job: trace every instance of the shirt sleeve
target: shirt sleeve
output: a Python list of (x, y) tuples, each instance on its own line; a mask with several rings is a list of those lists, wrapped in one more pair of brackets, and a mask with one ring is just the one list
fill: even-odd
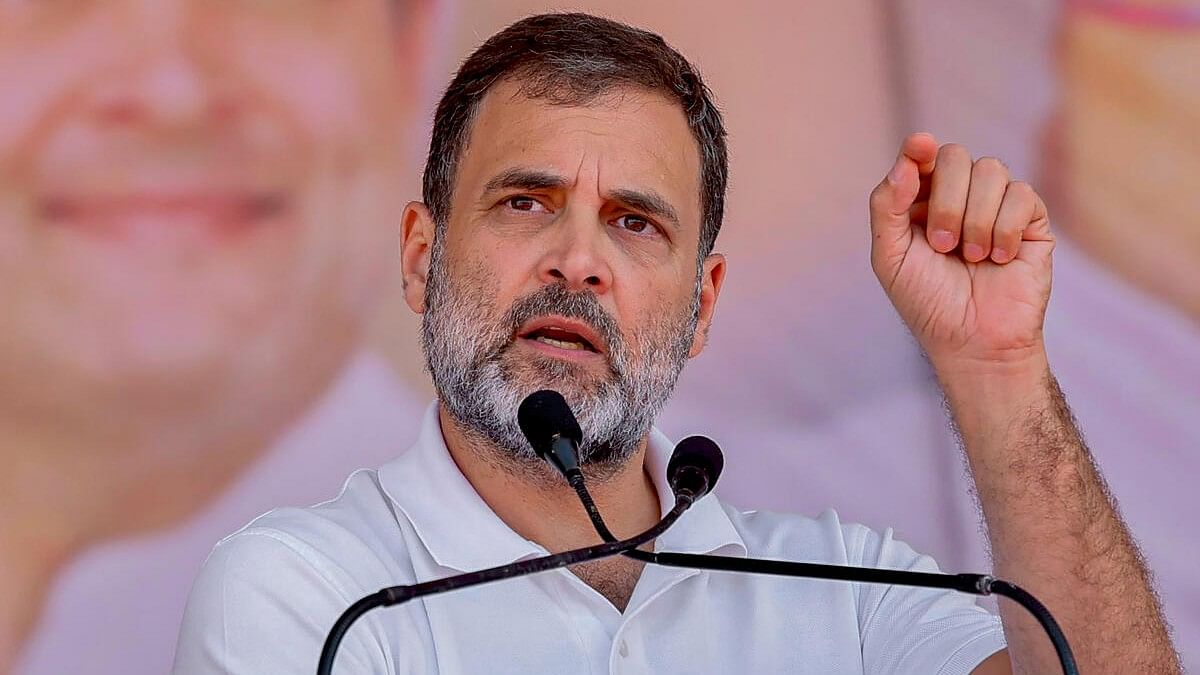
[[(282, 532), (261, 529), (241, 531), (218, 544), (206, 561), (193, 586), (184, 615), (174, 663), (174, 673), (181, 675), (229, 674), (242, 675), (269, 673), (310, 675), (315, 671), (325, 638), (339, 615), (352, 603), (367, 593), (352, 587), (314, 551), (309, 551), (304, 543)], [(387, 643), (377, 637), (382, 634), (370, 613), (360, 618), (345, 636), (335, 660), (334, 673), (390, 673)]]
[[(1006, 646), (999, 617), (977, 605), (974, 596), (947, 590), (876, 584), (856, 584), (856, 590), (864, 672), (879, 675), (915, 675), (920, 674), (963, 675), (969, 673), (984, 660)], [(917, 553), (906, 544), (893, 538), (891, 528), (880, 534), (863, 526), (849, 525), (843, 528), (850, 564), (882, 568), (936, 573), (941, 571), (932, 558)]]

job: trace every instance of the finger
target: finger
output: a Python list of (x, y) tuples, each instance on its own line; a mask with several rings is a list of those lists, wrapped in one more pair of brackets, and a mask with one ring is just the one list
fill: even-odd
[(902, 153), (897, 158), (892, 168), (884, 179), (872, 191), (869, 199), (873, 249), (883, 248), (888, 251), (897, 246), (907, 247), (907, 239), (910, 235), (908, 211), (912, 204), (919, 188), (919, 181), (917, 163)]
[(1037, 200), (1036, 194), (1031, 186), (1023, 181), (1011, 181), (1007, 186), (995, 220), (992, 236), (991, 260), (1002, 265), (1012, 260), (1019, 250), (1023, 234), (1033, 219)]
[(921, 201), (918, 199), (909, 210), (910, 223), (923, 227), (927, 224), (928, 210), (928, 201)]
[(918, 164), (918, 174), (923, 177), (931, 174), (935, 167), (938, 151), (937, 141), (932, 134), (925, 132), (915, 132), (906, 137), (901, 146), (900, 154), (908, 157)]
[(1052, 232), (1045, 204), (1039, 195), (1034, 190), (1034, 204), (1033, 213), (1022, 233), (1019, 249), (1015, 253), (1014, 258), (1035, 265), (1048, 271), (1051, 264), (1051, 256), (1055, 246), (1055, 238)]
[(932, 183), (929, 201), (929, 214), (926, 229), (926, 236), (932, 248), (945, 254), (958, 246), (967, 199), (972, 167), (971, 157), (965, 147), (955, 144), (946, 144), (939, 149), (936, 159), (936, 169), (931, 173)]
[(1053, 242), (1055, 239), (1051, 230), (1051, 226), (1046, 206), (1040, 195), (1034, 190), (1034, 197), (1035, 201), (1033, 214), (1030, 221), (1023, 234), (1023, 240), (1028, 241), (1048, 241)]
[(877, 272), (883, 273), (898, 260), (902, 258), (910, 243), (912, 235), (910, 225), (909, 211), (921, 187), (920, 173), (923, 168), (929, 169), (936, 158), (936, 140), (928, 134), (913, 134), (906, 138), (890, 171), (870, 194), (870, 217), (873, 241), (872, 256)]
[(972, 169), (966, 207), (963, 220), (962, 241), (962, 257), (969, 262), (978, 262), (987, 258), (991, 251), (993, 242), (993, 230), (1009, 181), (1009, 171), (997, 158), (985, 157), (974, 162)]
[(936, 140), (930, 135), (925, 133), (915, 133), (908, 136), (901, 145), (900, 151), (892, 168), (884, 179), (872, 192), (870, 200), (872, 229), (877, 241), (881, 238), (888, 241), (894, 241), (908, 235), (909, 220), (907, 214), (921, 188), (921, 171), (930, 171), (937, 152)]

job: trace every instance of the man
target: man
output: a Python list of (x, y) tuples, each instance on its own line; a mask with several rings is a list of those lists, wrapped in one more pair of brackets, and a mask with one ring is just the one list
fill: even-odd
[[(204, 506), (277, 439), (299, 414), (313, 406), (357, 350), (385, 271), (386, 224), (401, 211), (393, 187), (404, 178), (404, 137), (413, 118), (429, 11), (424, 3), (358, 0), (342, 3), (215, 3), (204, 0), (119, 0), (105, 3), (3, 3), (0, 10), (0, 176), (0, 462), (0, 672), (6, 671), (59, 572), (82, 551), (118, 537), (176, 523)], [(143, 631), (102, 632), (124, 614), (108, 602), (99, 616), (79, 611), (114, 583), (109, 575), (70, 595), (67, 611), (90, 624), (78, 650), (126, 647)], [(135, 567), (151, 577), (117, 590), (133, 605), (135, 596), (159, 598), (158, 578), (178, 575), (164, 585), (180, 609), (192, 560), (160, 561), (135, 547)], [(261, 510), (243, 505), (221, 531)], [(198, 552), (177, 537), (166, 548)], [(143, 653), (120, 652), (128, 665)], [(170, 627), (173, 613), (153, 621)], [(62, 644), (57, 659), (76, 652)]]
[[(567, 396), (585, 432), (581, 455), (598, 504), (616, 536), (628, 536), (657, 522), (669, 497), (662, 471), (671, 444), (651, 427), (685, 361), (701, 352), (726, 272), (725, 258), (712, 252), (723, 209), (726, 157), (722, 122), (694, 68), (655, 35), (585, 14), (550, 14), (522, 20), (490, 39), (465, 62), (439, 104), (425, 177), (424, 203), (409, 204), (402, 223), (402, 259), (408, 305), (423, 315), (423, 344), (438, 396), (415, 448), (380, 470), (353, 474), (338, 498), (313, 508), (273, 511), (218, 544), (193, 588), (177, 654), (176, 672), (310, 672), (335, 617), (357, 598), (384, 586), (422, 581), (594, 543), (599, 540), (573, 493), (528, 447), (516, 424), (516, 407), (527, 393), (550, 386)], [(973, 161), (964, 149), (915, 133), (871, 197), (873, 266), (889, 296), (936, 366), (968, 451), (992, 538), (997, 575), (1025, 586), (1048, 604), (1070, 636), (1084, 671), (1169, 672), (1178, 668), (1145, 572), (1049, 372), (1041, 339), (1053, 240), (1041, 198), (992, 159)], [(1041, 629), (1017, 608), (1002, 605), (1003, 626), (965, 597), (941, 592), (654, 568), (617, 558), (420, 601), (366, 615), (345, 638), (335, 667), (345, 672), (1052, 672), (1058, 664)], [(707, 496), (654, 544), (659, 549), (933, 570), (936, 565), (886, 534), (840, 523), (832, 510), (815, 519), (738, 511)]]

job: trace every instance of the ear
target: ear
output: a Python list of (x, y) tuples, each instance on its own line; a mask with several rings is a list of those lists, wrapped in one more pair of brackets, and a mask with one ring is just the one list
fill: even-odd
[(419, 314), (425, 311), (424, 298), (435, 231), (435, 225), (429, 210), (423, 203), (414, 201), (406, 204), (402, 217), (400, 237), (400, 255), (405, 301), (413, 311)]
[(722, 254), (710, 254), (702, 264), (699, 314), (697, 328), (689, 354), (689, 358), (694, 358), (702, 352), (707, 344), (708, 333), (713, 320), (716, 303), (722, 287), (726, 272), (726, 257)]

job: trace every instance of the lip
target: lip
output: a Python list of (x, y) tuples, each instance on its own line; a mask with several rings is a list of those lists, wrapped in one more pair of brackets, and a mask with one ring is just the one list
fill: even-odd
[[(608, 352), (607, 344), (587, 323), (577, 320), (555, 315), (549, 315), (532, 319), (521, 326), (517, 332), (517, 338), (542, 351), (558, 355), (564, 355), (576, 359), (598, 357), (605, 357)], [(536, 340), (529, 337), (532, 333), (548, 328), (554, 328), (575, 334), (588, 342), (596, 350), (571, 350), (559, 348)]]
[(52, 224), (82, 229), (98, 235), (116, 237), (128, 236), (138, 229), (198, 228), (228, 234), (240, 232), (282, 213), (288, 204), (282, 193), (270, 191), (197, 189), (174, 191), (144, 191), (120, 193), (76, 194), (53, 194), (40, 201), (42, 216)]

